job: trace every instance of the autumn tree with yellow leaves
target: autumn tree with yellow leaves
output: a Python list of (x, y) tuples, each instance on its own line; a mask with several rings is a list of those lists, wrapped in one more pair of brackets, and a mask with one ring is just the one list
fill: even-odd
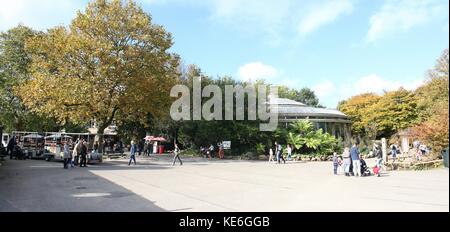
[(153, 24), (150, 15), (146, 13), (133, 1), (124, 2), (120, 0), (95, 0), (88, 5), (84, 12), (79, 12), (75, 18), (68, 27), (56, 27), (34, 37), (27, 42), (26, 49), (32, 58), (31, 73), (32, 78), (15, 90), (25, 105), (37, 113), (55, 118), (62, 122), (71, 121), (80, 123), (95, 119), (98, 125), (99, 141), (103, 139), (104, 130), (114, 121), (137, 121), (145, 123), (149, 115), (157, 117), (167, 111), (171, 101), (169, 92), (172, 86), (177, 82), (179, 75), (177, 69), (179, 62), (179, 56), (168, 51), (173, 44), (171, 35), (161, 26)]
[(370, 120), (369, 116), (373, 113), (370, 111), (374, 108), (371, 107), (376, 104), (382, 98), (374, 93), (365, 93), (363, 94), (357, 95), (339, 103), (338, 109), (343, 112), (348, 116), (349, 116), (352, 122), (352, 130), (353, 134), (359, 135), (363, 136), (369, 133), (370, 124)]
[(449, 146), (449, 66), (449, 51), (447, 48), (439, 58), (436, 63), (435, 67), (428, 72), (428, 78), (426, 83), (415, 91), (419, 98), (418, 105), (420, 111), (421, 123), (412, 128), (413, 134), (422, 141), (431, 146), (434, 150), (433, 154), (439, 156), (441, 151)]
[(449, 52), (447, 48), (438, 59), (434, 68), (429, 71), (427, 77), (425, 84), (421, 86), (414, 91), (409, 91), (401, 88), (395, 91), (386, 92), (381, 96), (371, 93), (361, 94), (341, 102), (338, 107), (343, 112), (351, 118), (353, 133), (359, 136), (372, 139), (383, 137), (389, 137), (399, 131), (409, 128), (413, 137), (430, 146), (433, 150), (433, 154), (438, 157), (443, 149), (447, 148), (449, 143)]

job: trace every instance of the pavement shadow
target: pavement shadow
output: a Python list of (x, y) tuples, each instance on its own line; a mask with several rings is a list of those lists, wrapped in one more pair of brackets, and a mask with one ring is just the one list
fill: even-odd
[[(43, 166), (39, 168), (32, 168), (39, 165), (38, 161), (10, 161), (5, 163), (0, 170), (0, 208), (0, 212), (162, 212), (167, 211), (162, 208), (158, 207), (154, 202), (142, 197), (127, 189), (117, 184), (99, 176), (83, 168), (65, 169), (55, 166)], [(121, 168), (113, 165), (109, 166), (104, 167), (117, 169)]]

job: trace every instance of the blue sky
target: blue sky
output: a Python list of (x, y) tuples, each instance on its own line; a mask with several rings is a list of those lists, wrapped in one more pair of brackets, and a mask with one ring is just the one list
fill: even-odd
[[(319, 97), (322, 104), (332, 108), (340, 101), (354, 95), (368, 91), (381, 93), (385, 90), (393, 90), (401, 86), (412, 90), (425, 81), (425, 72), (434, 65), (436, 60), (449, 43), (449, 2), (444, 0), (268, 0), (138, 0), (143, 8), (152, 15), (154, 22), (165, 26), (173, 35), (175, 44), (172, 50), (181, 55), (186, 64), (192, 63), (200, 66), (205, 73), (212, 76), (230, 75), (237, 79), (249, 80), (262, 78), (273, 84), (283, 84), (294, 88), (311, 87)], [(83, 0), (0, 0), (0, 30), (4, 31), (20, 23), (39, 29), (49, 28), (58, 25), (67, 25), (75, 15), (77, 10), (82, 10), (89, 1)]]

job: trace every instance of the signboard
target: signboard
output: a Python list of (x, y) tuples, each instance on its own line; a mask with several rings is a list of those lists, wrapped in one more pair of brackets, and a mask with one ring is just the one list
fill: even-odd
[(231, 149), (231, 141), (223, 141), (222, 144), (225, 150)]

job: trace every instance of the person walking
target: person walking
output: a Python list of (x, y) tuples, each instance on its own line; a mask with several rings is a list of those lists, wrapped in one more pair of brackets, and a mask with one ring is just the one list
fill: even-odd
[(289, 143), (287, 146), (287, 160), (290, 161), (291, 161), (292, 157), (291, 159), (292, 155), (292, 147)]
[(181, 165), (182, 167), (183, 163), (181, 159), (179, 154), (180, 152), (180, 150), (176, 142), (174, 142), (174, 149), (173, 154), (174, 152), (174, 157), (172, 166), (175, 166), (176, 160), (178, 159), (180, 163), (180, 167)]
[(136, 164), (136, 160), (135, 156), (136, 150), (136, 145), (134, 141), (131, 141), (130, 154), (130, 159), (128, 165), (129, 166), (130, 166), (132, 161), (134, 161), (135, 166)]
[(282, 159), (285, 164), (286, 162), (283, 156), (282, 151), (282, 147), (280, 143), (279, 145), (276, 141), (275, 143), (276, 151), (278, 164), (282, 163), (281, 162)]
[(269, 147), (269, 163), (274, 162), (275, 162), (274, 158), (274, 154), (272, 146), (270, 149)]
[(350, 154), (350, 150), (347, 146), (344, 150), (343, 155), (342, 153), (344, 168), (345, 176), (350, 176), (350, 171), (351, 161)]
[(391, 152), (393, 160), (394, 163), (396, 160), (397, 155), (399, 152), (398, 153), (398, 148), (396, 144), (393, 144), (391, 147)]
[(70, 153), (69, 146), (67, 141), (64, 141), (63, 151), (64, 165), (64, 169), (68, 169), (69, 161), (70, 157)]
[(80, 157), (81, 155), (80, 167), (87, 167), (87, 156), (88, 150), (86, 144), (87, 143), (83, 140), (82, 139), (80, 146)]
[(357, 176), (361, 177), (361, 167), (360, 156), (360, 152), (358, 148), (356, 143), (355, 142), (350, 150), (350, 156), (352, 160), (353, 168), (353, 172), (355, 176)]
[(17, 145), (16, 136), (13, 136), (9, 141), (7, 145), (7, 153), (10, 157), (11, 161), (13, 158), (13, 151), (15, 146)]
[(144, 146), (144, 156), (149, 156), (149, 151), (148, 153), (149, 148), (148, 141), (145, 141)]

